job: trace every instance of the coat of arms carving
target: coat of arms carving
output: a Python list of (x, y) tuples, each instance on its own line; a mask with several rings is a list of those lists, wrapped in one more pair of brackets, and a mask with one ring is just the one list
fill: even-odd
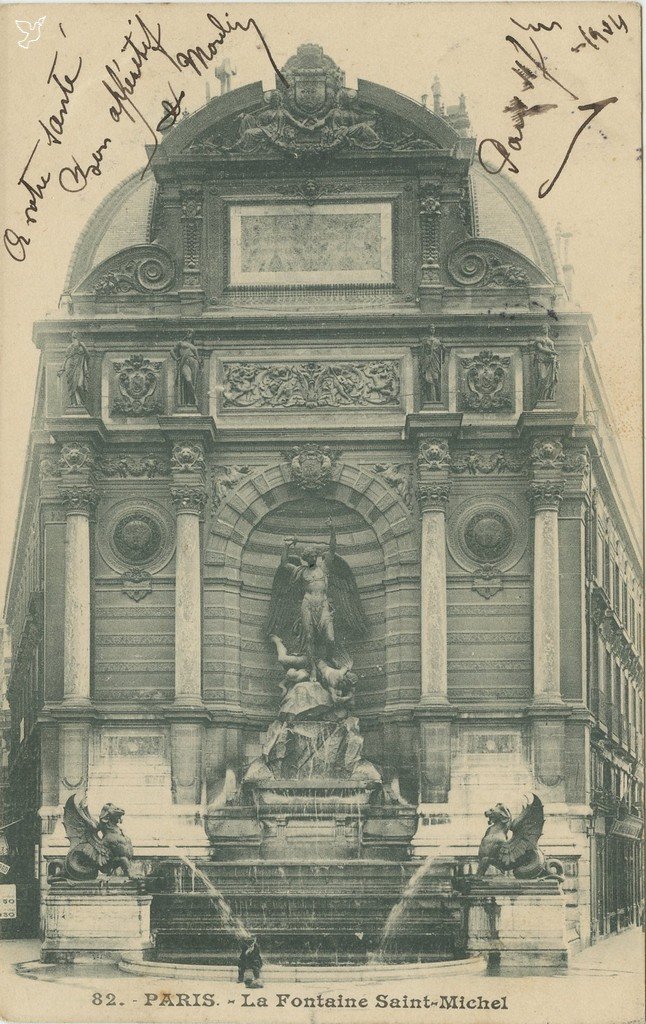
[(163, 362), (149, 359), (141, 354), (133, 354), (125, 359), (114, 362), (115, 379), (118, 390), (112, 405), (111, 412), (132, 416), (143, 416), (163, 412), (163, 400), (160, 385)]
[(493, 412), (513, 408), (511, 366), (511, 356), (504, 357), (489, 351), (481, 351), (477, 356), (460, 358), (461, 398), (462, 408), (479, 412)]
[(299, 487), (311, 491), (318, 491), (322, 489), (329, 483), (334, 464), (337, 456), (329, 446), (320, 446), (316, 444), (309, 444), (301, 447), (294, 447), (286, 456), (289, 460), (292, 479)]

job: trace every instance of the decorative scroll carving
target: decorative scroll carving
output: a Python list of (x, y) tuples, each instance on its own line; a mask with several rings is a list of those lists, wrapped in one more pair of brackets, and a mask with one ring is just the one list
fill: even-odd
[(447, 469), (451, 466), (452, 461), (449, 452), (448, 443), (444, 441), (434, 440), (429, 441), (424, 441), (420, 442), (417, 462), (419, 470), (429, 469), (433, 471)]
[(223, 469), (219, 470), (214, 477), (213, 482), (213, 503), (216, 508), (224, 502), (232, 490), (239, 484), (241, 480), (245, 479), (251, 471), (251, 467), (247, 466), (230, 466)]
[(153, 453), (138, 457), (130, 457), (125, 455), (115, 456), (105, 456), (98, 461), (97, 470), (99, 475), (110, 478), (126, 478), (130, 477), (151, 479), (155, 477), (168, 475), (169, 471), (168, 459)]
[(203, 489), (198, 487), (183, 486), (171, 488), (171, 494), (174, 505), (177, 512), (190, 512), (198, 514), (202, 514), (206, 503), (206, 495)]
[(558, 510), (563, 496), (563, 489), (561, 483), (549, 482), (532, 483), (530, 491), (533, 511)]
[(198, 403), (198, 394), (202, 370), (202, 360), (194, 343), (195, 331), (189, 331), (173, 348), (171, 354), (176, 363), (175, 382), (175, 396), (177, 404), (181, 407), (196, 407)]
[(82, 292), (92, 291), (97, 298), (167, 291), (173, 285), (175, 278), (175, 267), (169, 252), (157, 245), (144, 245), (132, 247), (106, 260), (77, 289)]
[(81, 474), (91, 472), (95, 464), (95, 454), (93, 449), (90, 445), (82, 443), (68, 443), (61, 447), (59, 458), (59, 467), (61, 472), (67, 474)]
[(467, 473), (474, 476), (478, 474), (490, 475), (494, 473), (499, 474), (506, 472), (520, 472), (527, 467), (527, 459), (523, 457), (514, 457), (505, 452), (501, 451), (490, 453), (479, 452), (472, 448), (463, 459), (454, 459), (450, 470), (457, 474)]
[(427, 190), (420, 200), (420, 215), (422, 243), (422, 256), (421, 277), (422, 283), (439, 283), (439, 245), (438, 241), (439, 227), (439, 220), (441, 213), (441, 204), (435, 190)]
[(444, 350), (442, 345), (435, 333), (435, 326), (430, 326), (428, 335), (422, 339), (422, 351), (420, 365), (422, 383), (423, 401), (434, 402), (441, 402), (441, 388)]
[(178, 472), (196, 472), (205, 468), (204, 453), (203, 446), (199, 443), (180, 442), (173, 445), (171, 460), (171, 469)]
[(532, 367), (533, 367), (533, 379), (535, 402), (554, 401), (558, 379), (559, 360), (555, 347), (555, 343), (549, 336), (547, 324), (545, 325), (543, 335), (537, 338), (534, 343)]
[(223, 363), (223, 404), (225, 408), (322, 408), (364, 408), (374, 406), (398, 406), (400, 401), (400, 370), (398, 362), (391, 360), (374, 360), (361, 362), (316, 363)]
[(563, 446), (560, 441), (552, 439), (537, 439), (533, 444), (530, 456), (530, 460), (533, 466), (537, 469), (558, 469), (562, 467), (565, 461), (565, 456)]
[(81, 485), (73, 487), (67, 487), (60, 490), (60, 497), (67, 513), (78, 513), (88, 515), (92, 514), (98, 502), (98, 495), (95, 489), (88, 485)]
[(485, 240), (470, 239), (460, 244), (450, 253), (447, 263), (447, 271), (450, 278), (456, 285), (478, 287), (524, 287), (532, 283), (543, 283), (547, 280), (538, 268), (533, 268), (535, 280), (530, 277), (531, 263), (503, 245)]
[(89, 361), (88, 350), (79, 337), (77, 332), (72, 332), (71, 342), (66, 351), (62, 368), (58, 371), (58, 376), (63, 378), (65, 389), (67, 393), (67, 408), (86, 408), (89, 395)]
[(114, 361), (115, 378), (119, 391), (119, 397), (114, 397), (111, 412), (133, 416), (143, 416), (163, 412), (163, 400), (160, 387), (163, 362), (149, 359), (140, 354), (134, 354), (122, 360)]
[(316, 444), (308, 444), (301, 447), (293, 447), (290, 453), (285, 453), (290, 465), (292, 479), (300, 488), (310, 491), (318, 491), (323, 489), (330, 481), (334, 465), (338, 456), (329, 446), (320, 446)]
[(184, 273), (192, 276), (199, 272), (201, 255), (202, 221), (202, 196), (201, 191), (194, 190), (185, 192), (182, 198), (182, 218), (184, 241)]
[(413, 507), (413, 489), (411, 473), (411, 469), (409, 465), (379, 464), (372, 466), (373, 471), (381, 476), (386, 482), (392, 486), (408, 508)]
[(425, 483), (418, 487), (418, 495), (420, 504), (420, 508), (422, 512), (440, 511), (445, 512), (448, 502), (450, 490), (450, 485), (447, 483), (439, 483), (435, 484)]
[(460, 367), (461, 401), (464, 408), (480, 412), (491, 412), (514, 408), (511, 389), (511, 357), (502, 357), (490, 351), (482, 351), (477, 356), (460, 358), (459, 363)]
[(125, 572), (121, 577), (122, 587), (122, 592), (131, 599), (136, 602), (140, 601), (152, 592), (152, 578), (149, 572), (141, 569), (134, 568)]

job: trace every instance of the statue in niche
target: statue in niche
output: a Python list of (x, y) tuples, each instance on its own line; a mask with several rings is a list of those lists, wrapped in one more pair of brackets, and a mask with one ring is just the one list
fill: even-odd
[(441, 382), (443, 358), (443, 347), (435, 333), (435, 326), (430, 326), (429, 335), (423, 339), (422, 360), (422, 372), (424, 392), (424, 400), (432, 402), (441, 402)]
[(89, 358), (87, 349), (76, 332), (73, 332), (71, 342), (67, 349), (62, 367), (58, 372), (59, 377), (63, 377), (67, 393), (67, 401), (68, 407), (86, 407), (88, 398), (89, 380)]
[(327, 545), (305, 544), (296, 550), (296, 539), (288, 536), (274, 579), (268, 623), (268, 631), (284, 674), (281, 689), (283, 696), (278, 716), (267, 731), (261, 755), (248, 767), (244, 780), (247, 785), (282, 778), (333, 777), (359, 780), (375, 787), (382, 781), (378, 770), (362, 756), (363, 741), (356, 716), (352, 714), (357, 676), (351, 671), (353, 663), (349, 648), (367, 635), (367, 624), (352, 571), (346, 562), (336, 554), (336, 540), (334, 526), (329, 518), (330, 539)]
[(280, 565), (274, 577), (269, 622), (269, 634), (277, 636), (286, 644), (295, 642), (298, 654), (305, 657), (311, 681), (317, 682), (318, 661), (337, 669), (348, 663), (346, 640), (361, 639), (366, 635), (367, 626), (354, 576), (346, 561), (336, 554), (336, 536), (332, 520), (328, 518), (330, 537), (328, 545), (307, 545), (296, 551), (296, 538), (287, 537)]
[(555, 399), (556, 386), (558, 381), (559, 360), (555, 348), (555, 343), (549, 336), (547, 326), (545, 326), (543, 335), (537, 338), (534, 344), (533, 364), (534, 376), (534, 385), (536, 401), (551, 401)]
[(177, 402), (181, 406), (198, 406), (198, 391), (201, 372), (201, 359), (194, 343), (194, 331), (189, 331), (182, 340), (177, 343), (172, 350), (172, 355), (176, 363), (176, 370), (175, 377)]

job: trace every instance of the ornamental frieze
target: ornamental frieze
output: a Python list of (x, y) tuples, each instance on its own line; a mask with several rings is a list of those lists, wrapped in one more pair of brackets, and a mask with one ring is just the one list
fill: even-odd
[(97, 470), (99, 476), (110, 478), (142, 478), (151, 479), (156, 477), (168, 475), (170, 467), (166, 457), (154, 453), (150, 453), (139, 457), (120, 455), (105, 456), (98, 461)]
[(256, 362), (222, 362), (223, 381), (222, 402), (224, 409), (354, 408), (396, 407), (400, 405), (401, 383), (399, 362), (394, 360), (367, 360), (369, 361), (260, 363)]

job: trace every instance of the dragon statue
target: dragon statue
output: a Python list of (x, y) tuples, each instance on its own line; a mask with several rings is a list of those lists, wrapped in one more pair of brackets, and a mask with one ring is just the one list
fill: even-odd
[[(483, 876), (491, 865), (502, 872), (512, 872), (515, 878), (524, 880), (551, 877), (562, 878), (562, 865), (556, 860), (547, 861), (537, 844), (543, 832), (544, 818), (543, 804), (535, 793), (531, 803), (526, 804), (517, 818), (513, 819), (508, 807), (499, 803), (484, 812), (489, 823), (479, 847), (477, 876)], [(510, 831), (513, 838), (507, 838)]]
[(72, 794), (64, 806), (63, 823), (70, 846), (65, 862), (65, 874), (67, 878), (77, 881), (95, 880), (100, 872), (110, 876), (120, 869), (123, 875), (130, 876), (130, 864), (134, 852), (131, 840), (122, 831), (120, 824), (125, 812), (111, 803), (105, 804), (100, 812), (99, 821), (95, 821), (89, 813), (86, 800), (80, 798), (80, 794)]

